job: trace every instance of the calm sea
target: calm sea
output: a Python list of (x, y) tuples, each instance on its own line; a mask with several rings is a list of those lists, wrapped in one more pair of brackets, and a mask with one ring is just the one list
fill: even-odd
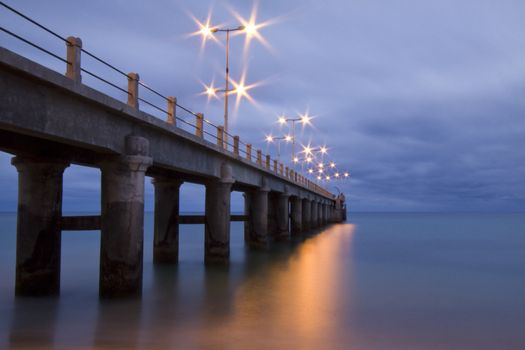
[(231, 264), (229, 268), (205, 269), (203, 265), (203, 226), (182, 226), (179, 266), (158, 268), (152, 265), (152, 214), (146, 216), (143, 296), (141, 300), (98, 301), (99, 232), (63, 232), (61, 297), (54, 299), (14, 298), (15, 244), (16, 215), (0, 213), (0, 348), (29, 349), (362, 349), (410, 350), (439, 349), (477, 350), (484, 349), (525, 350), (525, 214), (373, 214), (350, 214), (348, 224), (334, 225), (299, 241), (276, 245), (268, 252), (245, 252), (241, 223), (232, 223)]

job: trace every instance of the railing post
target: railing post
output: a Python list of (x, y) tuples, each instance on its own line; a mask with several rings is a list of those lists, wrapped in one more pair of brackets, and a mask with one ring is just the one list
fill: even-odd
[(172, 125), (176, 125), (176, 105), (177, 101), (176, 97), (170, 96), (168, 98), (168, 111), (167, 122)]
[(288, 178), (289, 178), (289, 168), (287, 165), (285, 168), (285, 177)]
[(275, 158), (274, 160), (274, 170), (277, 174), (278, 170), (278, 162)]
[(128, 99), (127, 104), (132, 107), (138, 109), (139, 109), (139, 100), (138, 102), (139, 94), (138, 88), (139, 79), (139, 75), (136, 73), (128, 73)]
[(217, 129), (217, 144), (220, 148), (224, 148), (225, 144), (224, 143), (224, 127), (222, 126), (218, 126)]
[(246, 154), (247, 152), (246, 156), (247, 160), (251, 162), (252, 156), (252, 146), (251, 144), (247, 144), (246, 147)]
[(281, 162), (280, 164), (280, 175), (283, 175), (284, 173), (284, 166)]
[(233, 149), (234, 155), (238, 157), (239, 155), (239, 136), (234, 136), (233, 138), (234, 146), (233, 144)]
[(271, 159), (270, 155), (266, 155), (266, 167), (269, 171), (270, 170), (271, 160)]
[(259, 150), (257, 150), (257, 165), (262, 166), (262, 152), (259, 148)]
[(204, 115), (201, 113), (197, 113), (196, 116), (196, 136), (200, 138), (203, 138), (203, 125)]
[(66, 76), (76, 82), (81, 83), (81, 53), (82, 43), (81, 39), (76, 37), (71, 36), (67, 38), (66, 47), (67, 45), (67, 61)]

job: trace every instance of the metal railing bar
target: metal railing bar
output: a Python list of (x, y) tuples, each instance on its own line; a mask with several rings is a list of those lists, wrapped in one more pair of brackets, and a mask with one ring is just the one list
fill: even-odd
[(61, 61), (65, 63), (70, 64), (67, 60), (61, 57), (50, 51), (39, 46), (20, 36), (0, 26), (0, 30), (18, 39), (31, 46), (44, 52)]
[(217, 136), (205, 130), (203, 130), (203, 134), (209, 135), (210, 136), (214, 139), (217, 139)]
[(185, 107), (177, 103), (176, 102), (176, 106), (189, 113), (195, 116), (197, 116), (197, 113), (196, 113)]
[(123, 92), (127, 94), (129, 94), (129, 92), (128, 91), (109, 81), (87, 70), (83, 68), (81, 68), (81, 71), (103, 82)]
[(138, 100), (145, 103), (150, 106), (166, 114), (168, 114), (169, 113), (165, 110), (161, 108), (146, 100), (139, 97)]
[(64, 41), (65, 42), (67, 42), (67, 39), (61, 36), (55, 32), (46, 27), (27, 16), (25, 15), (13, 8), (3, 2), (0, 1), (0, 5), (4, 7), (13, 12), (21, 17), (37, 26), (56, 37)]
[(168, 101), (168, 98), (162, 94), (151, 88), (141, 81), (139, 81), (139, 85), (140, 85), (151, 92), (164, 99), (167, 101)]
[(126, 77), (128, 76), (126, 73), (112, 65), (105, 61), (88, 51), (82, 48), (81, 47), (81, 51), (99, 62), (114, 70), (122, 75)]
[(193, 124), (192, 124), (184, 119), (180, 117), (176, 116), (175, 118), (183, 123), (188, 125), (194, 128), (197, 128), (197, 126)]

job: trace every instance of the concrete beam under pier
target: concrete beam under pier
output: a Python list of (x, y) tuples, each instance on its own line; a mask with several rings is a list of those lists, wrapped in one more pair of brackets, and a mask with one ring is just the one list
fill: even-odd
[(61, 231), (74, 231), (97, 230), (101, 229), (101, 215), (92, 215), (90, 216), (62, 216), (60, 224)]
[[(206, 219), (205, 221), (206, 216), (204, 215), (179, 215), (179, 224), (205, 224)], [(230, 215), (230, 222), (244, 222), (249, 220), (249, 216), (247, 215)]]

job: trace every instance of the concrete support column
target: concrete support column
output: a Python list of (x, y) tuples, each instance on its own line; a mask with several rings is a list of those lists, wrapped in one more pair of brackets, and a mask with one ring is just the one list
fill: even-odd
[(289, 240), (290, 236), (289, 225), (289, 199), (290, 195), (287, 193), (280, 193), (277, 198), (276, 214), (277, 224), (277, 231), (275, 235), (276, 240), (280, 241), (284, 241)]
[(126, 137), (126, 154), (106, 161), (101, 164), (102, 174), (102, 207), (101, 230), (100, 277), (99, 294), (103, 297), (117, 297), (135, 295), (140, 295), (142, 291), (143, 246), (144, 202), (144, 181), (146, 169), (152, 164), (152, 160), (149, 156), (149, 144), (145, 138), (130, 135)]
[(154, 212), (154, 231), (153, 254), (153, 262), (156, 264), (172, 264), (178, 262), (179, 242), (179, 192), (182, 181), (177, 179), (167, 178), (155, 178), (152, 182), (154, 186), (155, 193)]
[(291, 234), (294, 235), (300, 235), (303, 233), (302, 214), (302, 201), (300, 197), (296, 196), (293, 196), (291, 202)]
[(311, 201), (307, 199), (303, 199), (302, 202), (302, 227), (305, 232), (310, 230), (311, 228), (311, 220), (312, 222), (311, 213)]
[(229, 245), (230, 239), (230, 212), (231, 190), (234, 180), (232, 176), (232, 168), (224, 162), (221, 167), (221, 179), (210, 182), (206, 185), (205, 212), (205, 264), (229, 264), (229, 259), (230, 249)]
[(318, 228), (318, 217), (317, 202), (313, 200), (311, 202), (311, 228), (314, 229)]
[(246, 226), (245, 239), (250, 248), (256, 248), (254, 249), (262, 248), (264, 249), (268, 247), (268, 198), (269, 188), (263, 185), (261, 188), (251, 191), (247, 197), (246, 214), (248, 217), (248, 222)]
[(267, 229), (269, 237), (270, 236), (275, 237), (278, 230), (277, 219), (277, 202), (278, 198), (276, 197), (279, 195), (274, 192), (270, 192), (268, 195), (268, 206), (267, 225), (268, 229)]
[(326, 205), (325, 203), (321, 203), (321, 207), (320, 205), (321, 211), (321, 221), (323, 226), (326, 226), (327, 224), (327, 216)]
[(323, 226), (322, 209), (322, 204), (323, 203), (319, 202), (317, 204), (317, 223), (318, 227), (322, 227)]
[(16, 261), (16, 275), (15, 294), (22, 296), (51, 295), (58, 295), (60, 291), (60, 273), (61, 235), (60, 222), (62, 214), (62, 189), (64, 169), (69, 165), (65, 162), (41, 158), (17, 157), (12, 159), (12, 164), (17, 168), (19, 184), (18, 191), (17, 228)]

